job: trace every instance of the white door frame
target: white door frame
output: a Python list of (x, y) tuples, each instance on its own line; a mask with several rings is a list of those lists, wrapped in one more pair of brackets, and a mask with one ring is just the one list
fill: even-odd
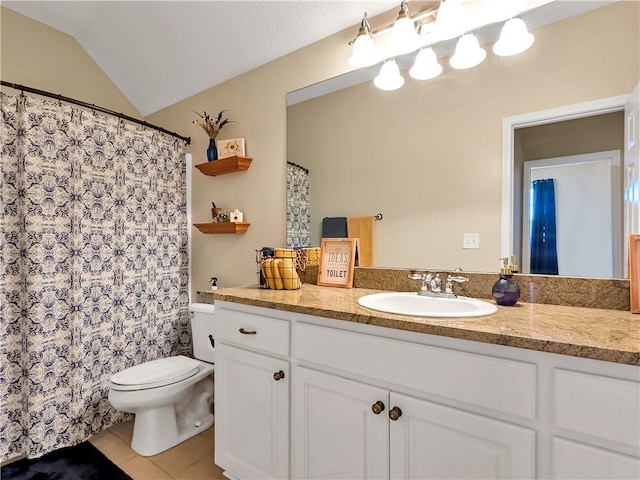
[(629, 94), (576, 104), (563, 106), (550, 109), (527, 113), (503, 118), (502, 159), (502, 200), (501, 223), (501, 257), (510, 257), (514, 251), (513, 238), (514, 183), (513, 172), (514, 142), (514, 132), (516, 128), (527, 127), (609, 113), (623, 110)]
[(611, 173), (611, 191), (612, 199), (611, 208), (612, 222), (611, 226), (612, 254), (611, 261), (613, 278), (620, 278), (622, 274), (622, 194), (622, 177), (620, 173), (621, 161), (621, 150), (611, 150), (591, 153), (526, 161), (523, 170), (522, 213), (521, 260), (521, 272), (529, 274), (530, 254), (528, 239), (530, 235), (530, 218), (529, 214), (530, 198), (531, 171), (533, 168), (572, 165), (608, 160)]

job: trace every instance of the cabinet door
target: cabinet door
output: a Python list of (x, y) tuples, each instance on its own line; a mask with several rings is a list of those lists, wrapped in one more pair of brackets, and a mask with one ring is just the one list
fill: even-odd
[[(236, 478), (267, 479), (279, 479), (288, 478), (289, 419), (289, 364), (285, 361), (239, 349), (219, 343), (216, 347), (215, 378), (215, 462)], [(284, 378), (274, 377), (275, 372), (284, 372)]]
[(535, 432), (528, 429), (463, 411), (391, 392), (389, 408), (398, 407), (403, 414), (396, 420), (390, 421), (390, 475), (392, 479), (476, 479), (535, 478)]
[(562, 479), (640, 479), (640, 459), (624, 455), (618, 453), (556, 437), (552, 439), (553, 462), (553, 478)]
[[(388, 391), (383, 389), (297, 366), (294, 370), (292, 413), (292, 453), (293, 477), (304, 479), (361, 479), (388, 478)], [(385, 409), (376, 414), (371, 407), (378, 402), (376, 409)]]

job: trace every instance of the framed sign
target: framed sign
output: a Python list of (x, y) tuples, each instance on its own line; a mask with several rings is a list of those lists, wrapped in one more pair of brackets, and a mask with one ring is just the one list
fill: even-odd
[(629, 235), (629, 242), (628, 255), (629, 263), (630, 295), (631, 313), (640, 313), (640, 235)]
[(220, 159), (226, 158), (234, 156), (245, 156), (245, 142), (244, 138), (238, 138), (234, 139), (223, 140), (217, 141), (218, 157)]
[(358, 238), (323, 238), (321, 244), (320, 264), (319, 267), (317, 285), (351, 288), (353, 284), (353, 277), (356, 251), (358, 244)]

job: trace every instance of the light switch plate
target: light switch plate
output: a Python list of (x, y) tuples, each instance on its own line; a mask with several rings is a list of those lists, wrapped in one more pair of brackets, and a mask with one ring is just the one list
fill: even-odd
[(463, 233), (463, 249), (480, 249), (480, 237), (479, 233)]

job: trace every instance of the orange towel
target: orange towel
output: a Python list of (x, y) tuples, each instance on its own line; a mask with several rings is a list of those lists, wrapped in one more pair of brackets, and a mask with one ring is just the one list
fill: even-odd
[(348, 238), (359, 238), (358, 266), (373, 266), (374, 238), (374, 224), (375, 218), (372, 216), (366, 216), (362, 217), (347, 217), (347, 224)]

